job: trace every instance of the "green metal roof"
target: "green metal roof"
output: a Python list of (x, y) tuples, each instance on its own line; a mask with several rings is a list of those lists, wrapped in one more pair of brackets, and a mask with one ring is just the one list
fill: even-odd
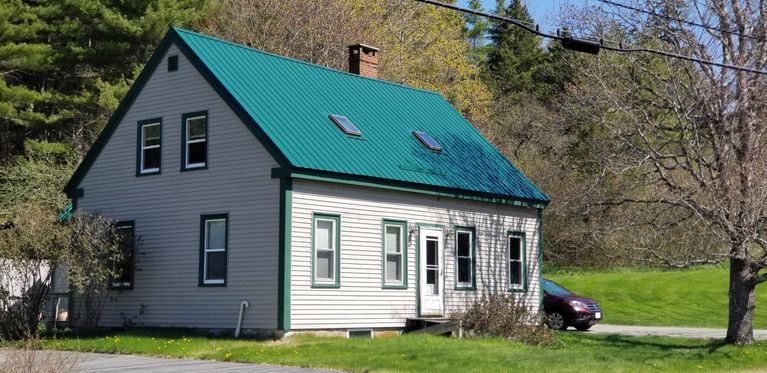
[[(344, 72), (275, 55), (208, 36), (177, 28), (178, 35), (250, 115), (294, 167), (298, 168), (378, 178), (513, 197), (532, 201), (545, 202), (549, 199), (515, 167), (438, 93)], [(359, 138), (345, 134), (328, 118), (331, 113), (346, 116), (363, 132)], [(443, 146), (440, 153), (429, 150), (412, 134), (416, 130), (427, 132)]]
[[(433, 190), (447, 195), (476, 196), (494, 201), (511, 200), (527, 205), (546, 205), (549, 198), (517, 169), (438, 93), (348, 73), (276, 55), (187, 30), (172, 27), (105, 129), (67, 186), (67, 192), (71, 194), (123, 115), (170, 44), (174, 42), (256, 136), (275, 157), (287, 175), (304, 174), (363, 182), (367, 185), (392, 185), (413, 190)], [(332, 114), (345, 116), (361, 130), (361, 136), (346, 135), (328, 116)], [(413, 131), (426, 131), (444, 148), (440, 153), (430, 150), (413, 135)]]

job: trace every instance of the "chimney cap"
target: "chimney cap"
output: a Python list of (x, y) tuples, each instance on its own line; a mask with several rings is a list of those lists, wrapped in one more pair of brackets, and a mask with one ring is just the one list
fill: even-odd
[(348, 45), (347, 48), (350, 49), (362, 49), (363, 52), (367, 52), (371, 51), (378, 52), (379, 50), (380, 49), (369, 45), (358, 43), (356, 44)]

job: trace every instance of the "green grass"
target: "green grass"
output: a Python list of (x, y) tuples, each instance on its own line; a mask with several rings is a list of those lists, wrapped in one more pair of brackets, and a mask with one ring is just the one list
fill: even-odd
[[(722, 267), (708, 267), (695, 269), (674, 271), (630, 270), (569, 272), (559, 269), (555, 274), (547, 275), (550, 279), (560, 283), (574, 292), (594, 298), (599, 302), (604, 312), (604, 322), (614, 324), (680, 326), (715, 327), (727, 327), (728, 303), (728, 270)], [(767, 328), (767, 311), (758, 307), (767, 304), (767, 295), (757, 289), (757, 307), (755, 321), (755, 328)]]
[(763, 342), (744, 348), (719, 343), (715, 341), (652, 337), (627, 337), (566, 332), (560, 334), (561, 345), (540, 347), (519, 344), (500, 338), (475, 338), (459, 339), (440, 337), (411, 335), (365, 339), (349, 339), (334, 337), (296, 336), (280, 341), (261, 341), (222, 339), (185, 335), (183, 331), (135, 331), (91, 337), (48, 339), (41, 342), (48, 348), (130, 354), (208, 359), (281, 365), (340, 369), (358, 371), (479, 371), (486, 372), (520, 370), (525, 371), (612, 371), (616, 372), (669, 371), (704, 371), (751, 370), (767, 368), (767, 343)]

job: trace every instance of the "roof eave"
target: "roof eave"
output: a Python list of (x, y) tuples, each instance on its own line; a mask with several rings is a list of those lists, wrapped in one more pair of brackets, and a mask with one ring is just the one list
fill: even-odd
[(466, 200), (539, 209), (545, 209), (549, 203), (549, 199), (541, 200), (501, 194), (486, 193), (482, 192), (423, 184), (366, 176), (346, 174), (328, 171), (298, 168), (273, 168), (272, 173), (272, 178), (289, 178), (328, 182), (359, 186), (424, 194)]

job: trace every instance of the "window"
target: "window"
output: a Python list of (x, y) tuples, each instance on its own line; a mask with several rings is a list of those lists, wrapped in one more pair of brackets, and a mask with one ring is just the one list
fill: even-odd
[(386, 220), (383, 223), (383, 268), (382, 272), (383, 280), (383, 288), (407, 288), (407, 239), (406, 222)]
[(313, 218), (313, 278), (312, 285), (315, 287), (340, 287), (339, 271), (340, 261), (339, 243), (340, 229), (339, 225), (340, 221), (340, 217), (336, 215), (315, 214)]
[(194, 169), (204, 169), (207, 165), (207, 111), (191, 113), (182, 115), (183, 146), (182, 152), (182, 171)]
[(228, 233), (228, 214), (220, 214), (218, 215), (203, 215), (201, 218), (201, 242), (200, 285), (225, 285), (226, 281), (227, 269)]
[(456, 289), (466, 289), (468, 290), (475, 289), (475, 240), (473, 228), (456, 228), (455, 235), (455, 273)]
[(153, 119), (138, 122), (138, 144), (137, 167), (137, 175), (141, 175), (156, 174), (160, 173), (161, 165), (161, 142), (162, 126), (161, 119)]
[(525, 257), (525, 234), (518, 232), (510, 232), (508, 238), (508, 260), (509, 290), (519, 290), (524, 291), (526, 285), (525, 278), (526, 274)]
[(112, 268), (114, 277), (110, 283), (111, 289), (131, 289), (133, 285), (133, 270), (134, 248), (134, 222), (118, 222), (115, 227), (118, 238), (119, 256), (113, 261)]
[(442, 150), (442, 146), (433, 138), (427, 133), (422, 131), (413, 131), (413, 134), (429, 149), (438, 152)]
[(333, 114), (332, 113), (329, 117), (344, 133), (355, 136), (361, 136), (361, 132), (359, 128), (350, 121), (347, 117)]
[(167, 68), (168, 72), (170, 72), (178, 70), (178, 55), (172, 55), (174, 56), (169, 56), (167, 59)]

